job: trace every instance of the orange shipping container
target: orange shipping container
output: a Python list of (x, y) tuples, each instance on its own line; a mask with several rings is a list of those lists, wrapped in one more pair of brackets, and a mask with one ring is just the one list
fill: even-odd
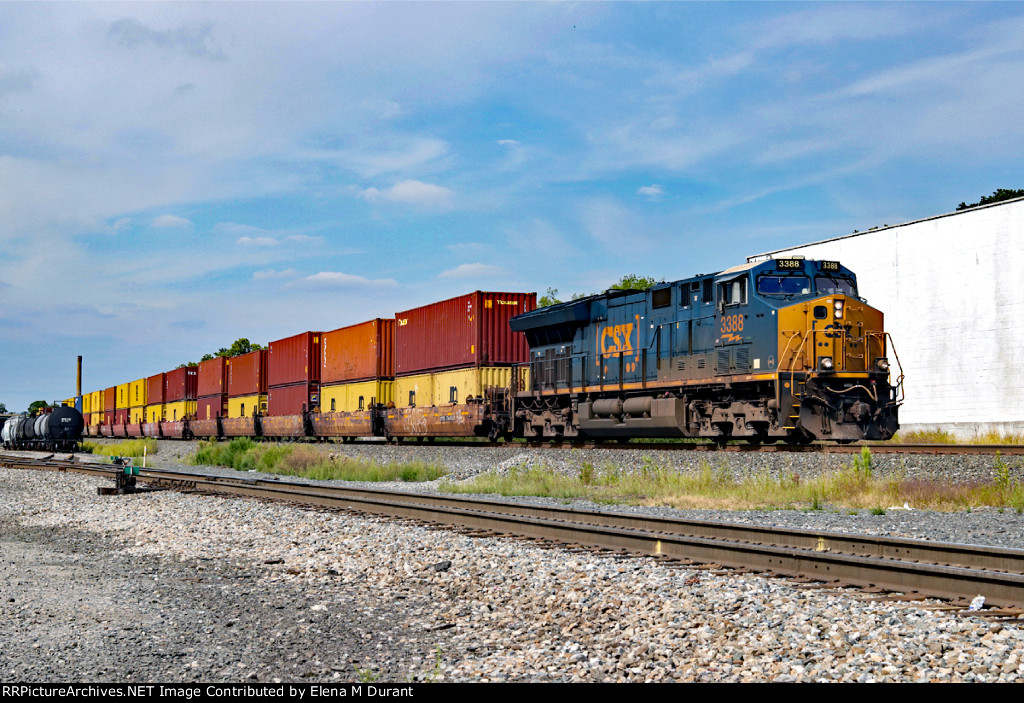
[(160, 373), (147, 378), (147, 393), (146, 391), (147, 404), (158, 405), (163, 403), (165, 399), (166, 383), (164, 373)]
[(228, 393), (230, 397), (238, 397), (265, 394), (267, 389), (267, 349), (262, 349), (232, 358), (228, 366)]
[(286, 385), (319, 382), (320, 377), (321, 359), (320, 349), (322, 332), (310, 332), (302, 333), (283, 339), (270, 342), (267, 358), (267, 381), (270, 388)]
[(224, 357), (213, 357), (215, 358), (200, 362), (198, 368), (197, 396), (201, 398), (215, 395), (226, 394), (227, 390), (228, 359)]
[(321, 380), (322, 385), (393, 377), (394, 337), (394, 319), (375, 319), (370, 321), (323, 333)]

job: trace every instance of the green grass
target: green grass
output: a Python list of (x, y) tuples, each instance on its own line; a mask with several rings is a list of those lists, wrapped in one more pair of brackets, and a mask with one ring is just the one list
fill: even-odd
[(148, 455), (153, 455), (157, 453), (158, 445), (156, 439), (150, 438), (128, 440), (114, 444), (99, 444), (88, 441), (82, 442), (82, 451), (96, 455), (142, 457), (144, 452)]
[(995, 432), (991, 432), (964, 439), (959, 439), (949, 432), (938, 430), (907, 432), (901, 431), (888, 441), (896, 443), (947, 444), (990, 444), (1013, 445), (1024, 444), (1024, 435), (1016, 434), (1003, 434)]
[(434, 480), (445, 475), (444, 469), (436, 465), (420, 462), (384, 464), (336, 455), (330, 455), (306, 445), (289, 445), (274, 443), (259, 443), (247, 438), (237, 438), (228, 443), (202, 442), (197, 452), (189, 458), (189, 463), (196, 465), (213, 465), (230, 467), (242, 471), (254, 470), (269, 473), (298, 476), (320, 480), (376, 481), (395, 481), (418, 482)]
[(806, 480), (795, 474), (774, 476), (765, 471), (737, 476), (723, 466), (715, 469), (705, 461), (697, 471), (684, 472), (660, 466), (646, 456), (639, 466), (626, 469), (608, 464), (599, 468), (585, 461), (574, 475), (556, 472), (544, 467), (516, 467), (501, 475), (485, 474), (463, 483), (443, 482), (439, 490), (456, 493), (494, 493), (506, 496), (539, 495), (565, 500), (586, 499), (601, 503), (618, 503), (667, 506), (686, 509), (799, 509), (810, 510), (839, 509), (868, 509), (874, 514), (884, 514), (884, 506), (902, 506), (905, 502), (915, 509), (953, 511), (985, 506), (1007, 507), (1024, 512), (1024, 486), (1011, 476), (1011, 467), (996, 456), (996, 481), (955, 484), (906, 478), (902, 476), (876, 477), (869, 448), (865, 447), (848, 467)]

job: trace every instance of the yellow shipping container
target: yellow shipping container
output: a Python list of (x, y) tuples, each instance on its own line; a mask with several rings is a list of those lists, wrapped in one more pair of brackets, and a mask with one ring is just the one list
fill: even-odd
[[(105, 410), (104, 405), (104, 391), (101, 390), (90, 393), (89, 396), (91, 398), (90, 405), (90, 413), (102, 414)], [(92, 423), (96, 425), (100, 423)]]
[(130, 408), (129, 413), (129, 423), (139, 423), (144, 422), (145, 408), (142, 406), (139, 406)]
[(75, 405), (76, 398), (72, 397), (63, 401), (61, 405), (69, 407), (74, 407)]
[(267, 409), (267, 394), (259, 395), (240, 396), (228, 399), (228, 418), (238, 418), (251, 417), (253, 414), (253, 408), (258, 406), (260, 415), (266, 415)]
[(152, 405), (145, 406), (143, 422), (158, 422), (163, 421), (164, 417), (163, 413), (164, 407), (161, 403)]
[(197, 410), (197, 401), (193, 400), (180, 401), (164, 404), (164, 421), (177, 421), (185, 419), (188, 416), (194, 416)]
[(322, 412), (355, 412), (369, 409), (374, 399), (378, 403), (386, 404), (392, 400), (394, 380), (376, 380), (363, 382), (339, 384), (321, 387), (321, 397), (320, 408)]
[(461, 404), (485, 396), (487, 388), (506, 388), (510, 386), (512, 367), (476, 367), (471, 368), (402, 377), (396, 378), (394, 382), (394, 402), (397, 407), (405, 407), (411, 405), (422, 407), (455, 403)]
[(99, 425), (103, 424), (104, 414), (102, 411), (91, 413), (90, 418), (90, 425)]
[(141, 408), (147, 404), (147, 379), (143, 378), (130, 383), (129, 398), (129, 404), (131, 408)]
[(126, 409), (130, 408), (129, 395), (130, 383), (125, 383), (116, 385), (115, 406), (116, 409)]

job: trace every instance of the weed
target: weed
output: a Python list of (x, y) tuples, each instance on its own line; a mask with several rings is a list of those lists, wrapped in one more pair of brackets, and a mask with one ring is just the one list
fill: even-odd
[(328, 455), (307, 445), (285, 445), (273, 443), (258, 443), (246, 438), (236, 438), (229, 443), (203, 442), (189, 460), (193, 464), (228, 466), (240, 471), (257, 470), (263, 472), (298, 476), (320, 480), (379, 481), (402, 481), (409, 482), (430, 481), (442, 477), (445, 473), (444, 469), (437, 465), (420, 462), (411, 462), (396, 464), (383, 464), (332, 454)]
[(880, 507), (874, 507), (870, 509), (870, 515), (885, 515), (886, 511)]
[(150, 438), (128, 440), (114, 444), (100, 444), (87, 441), (82, 444), (82, 451), (97, 455), (142, 457), (144, 453), (151, 456), (157, 452), (158, 446), (156, 439)]
[(379, 679), (379, 675), (370, 668), (362, 668), (356, 670), (359, 683), (371, 683), (375, 682)]

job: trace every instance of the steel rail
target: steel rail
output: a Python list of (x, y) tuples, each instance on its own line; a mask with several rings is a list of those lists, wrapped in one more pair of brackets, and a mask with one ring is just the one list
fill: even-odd
[[(247, 478), (213, 476), (160, 469), (140, 469), (139, 479), (181, 485), (205, 491), (266, 498), (480, 529), (495, 532), (706, 563), (782, 575), (810, 577), (820, 580), (958, 600), (984, 594), (987, 603), (1007, 607), (1024, 607), (1024, 551), (999, 548), (853, 534), (702, 521), (514, 503), (495, 500), (315, 485), (257, 477)], [(12, 459), (0, 457), (0, 465), (96, 473), (114, 473), (110, 465)]]

